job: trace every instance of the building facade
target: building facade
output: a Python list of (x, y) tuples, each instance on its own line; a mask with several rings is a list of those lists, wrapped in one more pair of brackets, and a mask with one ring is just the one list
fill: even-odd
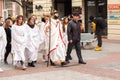
[(120, 1), (118, 0), (108, 0), (108, 11), (107, 12), (108, 16), (107, 21), (108, 19), (108, 38), (113, 39), (115, 39), (120, 40)]
[[(65, 16), (69, 15), (74, 11), (76, 10), (79, 11), (82, 21), (82, 24), (85, 26), (86, 32), (89, 32), (89, 18), (92, 14), (92, 16), (97, 16), (99, 12), (100, 13), (101, 13), (106, 20), (108, 24), (108, 25), (105, 31), (104, 32), (108, 39), (116, 39), (120, 40), (120, 26), (119, 28), (120, 24), (120, 1), (118, 0), (33, 0), (33, 14), (37, 15), (38, 19), (40, 19), (43, 14), (46, 13), (50, 13), (52, 8), (52, 10), (54, 9), (58, 10), (59, 13), (61, 18)], [(0, 4), (2, 4), (2, 6), (0, 6), (0, 15), (4, 16), (5, 17), (9, 14), (13, 15), (17, 15), (22, 13), (19, 6), (15, 3), (9, 3), (12, 5), (10, 6), (7, 5), (9, 1), (7, 0), (0, 0)]]
[(12, 15), (10, 16), (15, 16), (21, 14), (20, 6), (14, 2), (12, 2), (9, 0), (0, 0), (0, 16), (2, 16), (5, 20), (8, 16)]
[(1, 4), (0, 9), (0, 17), (2, 14), (2, 0), (0, 0), (0, 6)]
[(77, 9), (81, 12), (80, 13), (82, 20), (82, 22), (86, 29), (86, 32), (89, 31), (89, 26), (88, 24), (89, 20), (89, 16), (97, 16), (99, 12), (100, 13), (101, 13), (106, 20), (108, 24), (108, 25), (105, 31), (104, 32), (105, 36), (106, 34), (108, 39), (113, 39), (120, 40), (120, 26), (119, 28), (120, 24), (120, 1), (118, 0), (34, 0), (34, 6), (37, 5), (41, 5), (43, 8), (41, 10), (37, 10), (35, 7), (33, 12), (39, 16), (40, 16), (44, 13), (50, 12), (51, 5), (54, 9), (57, 9), (60, 14), (60, 18), (61, 17), (71, 14), (75, 9)]

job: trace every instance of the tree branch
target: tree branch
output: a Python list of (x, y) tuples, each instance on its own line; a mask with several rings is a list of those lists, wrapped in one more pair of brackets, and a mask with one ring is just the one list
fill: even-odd
[(19, 2), (17, 1), (19, 0), (10, 0), (14, 2), (15, 2), (21, 6), (22, 7), (24, 6)]

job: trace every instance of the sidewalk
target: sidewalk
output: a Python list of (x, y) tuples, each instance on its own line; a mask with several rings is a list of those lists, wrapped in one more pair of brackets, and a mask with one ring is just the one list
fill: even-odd
[[(25, 71), (19, 70), (14, 69), (11, 62), (11, 57), (9, 57), (10, 60), (8, 65), (2, 64), (0, 64), (0, 65), (5, 71), (2, 73), (0, 73), (0, 80), (120, 80), (120, 48), (120, 41), (108, 40), (103, 40), (103, 50), (101, 51), (87, 50), (83, 50), (82, 48), (82, 54), (84, 59), (87, 63), (86, 65), (78, 64), (78, 62), (75, 50), (72, 51), (72, 57), (73, 59), (70, 64), (65, 67), (61, 67), (57, 66), (55, 67), (52, 66), (46, 67), (46, 63), (42, 62), (40, 58), (38, 63), (37, 63), (35, 68), (29, 68)], [(96, 46), (96, 42), (95, 43), (94, 41), (93, 46)], [(43, 56), (39, 55), (41, 59), (41, 57)]]

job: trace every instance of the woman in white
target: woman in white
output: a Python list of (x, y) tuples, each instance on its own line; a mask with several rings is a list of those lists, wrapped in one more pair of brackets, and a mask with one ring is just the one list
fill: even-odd
[(24, 16), (20, 15), (18, 16), (17, 16), (15, 24), (13, 25), (11, 30), (12, 38), (12, 50), (13, 56), (14, 64), (17, 69), (18, 65), (18, 62), (20, 62), (22, 66), (23, 71), (24, 70), (28, 67), (25, 66), (25, 53), (24, 55), (26, 45), (27, 35), (24, 23), (23, 17)]
[[(66, 16), (63, 20), (63, 35), (64, 41), (66, 44), (66, 51), (67, 49), (68, 42), (67, 29), (69, 21), (69, 18), (67, 17)], [(72, 60), (71, 54), (70, 56), (70, 60)]]
[[(69, 21), (68, 17), (65, 17), (63, 20), (63, 26), (62, 24), (63, 28), (63, 35), (64, 41), (66, 44), (67, 45), (68, 44), (68, 40), (66, 39), (68, 39), (67, 34), (67, 28)], [(67, 50), (67, 47), (66, 48)]]
[[(0, 64), (1, 62), (4, 58), (5, 48), (7, 43), (6, 38), (6, 34), (4, 29), (1, 25), (0, 28)], [(0, 67), (0, 72), (2, 72), (3, 71)]]
[(35, 21), (35, 18), (32, 16), (28, 19), (27, 24), (25, 24), (27, 33), (27, 43), (25, 51), (26, 52), (26, 56), (28, 60), (28, 66), (33, 67), (35, 67), (34, 62), (37, 61), (38, 53), (38, 51), (40, 40), (39, 36), (40, 37), (39, 31), (39, 27), (35, 24), (36, 19)]
[[(63, 35), (62, 26), (61, 22), (58, 18), (59, 15), (58, 12), (54, 12), (54, 16), (52, 20), (51, 18), (51, 23), (48, 21), (45, 26), (46, 28), (45, 32), (46, 30), (46, 38), (45, 38), (47, 43), (46, 44), (47, 49), (46, 47), (47, 51), (49, 49), (48, 45), (49, 47), (49, 39), (51, 39), (50, 46), (50, 58), (52, 63), (51, 64), (51, 65), (60, 64), (62, 65), (60, 66), (62, 66), (66, 64), (65, 61), (66, 52), (65, 47), (65, 43), (63, 39)], [(49, 32), (51, 29), (51, 33), (49, 36)]]

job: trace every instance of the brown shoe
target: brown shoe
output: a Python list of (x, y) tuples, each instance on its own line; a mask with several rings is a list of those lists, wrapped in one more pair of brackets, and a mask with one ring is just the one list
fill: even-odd
[(61, 66), (67, 65), (69, 63), (65, 62), (61, 62)]

